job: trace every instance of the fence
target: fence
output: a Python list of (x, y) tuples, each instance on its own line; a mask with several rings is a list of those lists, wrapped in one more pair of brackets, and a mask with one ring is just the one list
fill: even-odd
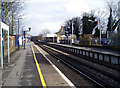
[(47, 45), (55, 48), (68, 53), (78, 55), (76, 56), (82, 57), (87, 59), (88, 58), (92, 60), (99, 61), (100, 63), (105, 62), (110, 63), (110, 65), (113, 64), (119, 64), (120, 66), (120, 54), (115, 53), (107, 51), (102, 52), (102, 51), (97, 50), (87, 49), (83, 47), (82, 48), (80, 47), (65, 45), (58, 44), (52, 43), (45, 43), (43, 44), (47, 44)]
[[(13, 52), (17, 46), (18, 44), (18, 36), (10, 35), (9, 38), (9, 42), (10, 52)], [(3, 40), (4, 48), (4, 56), (7, 56), (8, 52), (7, 53), (8, 49), (8, 39), (6, 34), (4, 32), (3, 36)], [(1, 48), (0, 50), (0, 59), (1, 57)], [(0, 44), (0, 49), (1, 47), (1, 42)], [(1, 36), (0, 39), (1, 41)], [(1, 34), (0, 33), (0, 35), (1, 35)]]

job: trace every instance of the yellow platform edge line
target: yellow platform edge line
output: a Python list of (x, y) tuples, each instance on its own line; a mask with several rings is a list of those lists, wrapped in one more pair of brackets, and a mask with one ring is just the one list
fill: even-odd
[(37, 68), (39, 75), (40, 78), (42, 83), (43, 88), (47, 88), (46, 84), (43, 77), (40, 67), (36, 58), (34, 50), (32, 45), (31, 45), (34, 57), (34, 59), (36, 63)]

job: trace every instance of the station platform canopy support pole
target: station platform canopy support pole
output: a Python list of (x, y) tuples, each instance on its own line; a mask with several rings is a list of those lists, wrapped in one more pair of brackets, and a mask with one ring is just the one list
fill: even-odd
[(9, 26), (8, 26), (4, 23), (0, 21), (0, 25), (1, 35), (1, 67), (3, 70), (4, 58), (4, 50), (3, 46), (4, 48), (3, 41), (3, 30), (6, 30), (8, 33), (7, 32), (8, 38), (8, 64), (10, 61), (10, 57), (9, 48)]

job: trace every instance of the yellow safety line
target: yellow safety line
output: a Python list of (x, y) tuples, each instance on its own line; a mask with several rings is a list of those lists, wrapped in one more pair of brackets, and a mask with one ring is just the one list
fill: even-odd
[(39, 75), (40, 78), (42, 83), (43, 88), (47, 88), (46, 84), (43, 77), (40, 67), (36, 58), (34, 50), (32, 46), (33, 45), (31, 45), (34, 57), (36, 64)]

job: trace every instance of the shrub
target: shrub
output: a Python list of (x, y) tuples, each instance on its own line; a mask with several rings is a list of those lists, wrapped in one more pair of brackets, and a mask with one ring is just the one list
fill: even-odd
[(89, 45), (90, 43), (90, 39), (91, 39), (90, 35), (85, 35), (82, 37), (81, 35), (79, 38), (80, 43), (84, 45)]
[(120, 32), (118, 33), (112, 34), (112, 39), (111, 37), (112, 42), (112, 46), (115, 46), (120, 47)]

